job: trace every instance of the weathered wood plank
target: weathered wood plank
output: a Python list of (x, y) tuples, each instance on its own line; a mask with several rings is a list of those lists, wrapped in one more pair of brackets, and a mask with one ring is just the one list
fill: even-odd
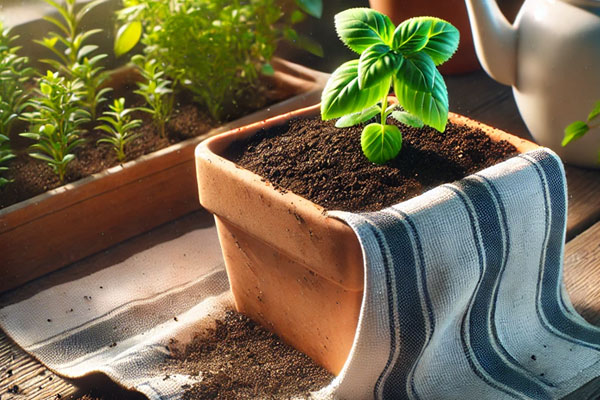
[(13, 399), (23, 399), (38, 400), (57, 399), (59, 394), (63, 399), (76, 392), (77, 389), (72, 385), (50, 371), (18, 347), (6, 336), (4, 332), (0, 330), (0, 399), (4, 400)]
[(585, 319), (594, 324), (600, 325), (600, 222), (598, 222), (567, 244), (565, 252), (565, 267), (564, 278), (566, 287), (572, 302), (577, 310)]
[[(570, 240), (600, 220), (600, 171), (588, 170), (580, 168), (567, 166), (566, 171), (568, 187), (568, 197), (569, 207), (567, 240)], [(600, 234), (596, 238), (596, 244), (600, 243)]]

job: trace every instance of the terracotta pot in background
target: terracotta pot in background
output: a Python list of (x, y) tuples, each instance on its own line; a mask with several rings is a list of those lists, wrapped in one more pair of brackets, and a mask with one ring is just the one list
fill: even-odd
[[(351, 349), (359, 316), (363, 292), (363, 260), (358, 240), (350, 227), (338, 220), (327, 216), (323, 208), (289, 191), (282, 193), (259, 176), (238, 166), (222, 156), (233, 142), (250, 137), (260, 130), (286, 123), (290, 118), (318, 115), (319, 104), (224, 133), (199, 144), (195, 152), (199, 195), (202, 206), (214, 214), (230, 283), (238, 311), (251, 317), (333, 373), (339, 374)], [(538, 147), (532, 143), (451, 113), (450, 121), (461, 124), (473, 124), (487, 132), (494, 141), (508, 140), (522, 152)]]
[[(468, 16), (464, 0), (368, 0), (372, 8), (389, 16), (396, 25), (409, 18), (420, 16), (434, 16), (450, 22), (460, 31), (460, 43), (457, 51), (451, 59), (438, 69), (444, 74), (457, 74), (471, 72), (481, 68), (476, 55)], [(499, 3), (503, 11), (509, 20), (513, 20), (522, 2), (521, 0), (507, 0)]]

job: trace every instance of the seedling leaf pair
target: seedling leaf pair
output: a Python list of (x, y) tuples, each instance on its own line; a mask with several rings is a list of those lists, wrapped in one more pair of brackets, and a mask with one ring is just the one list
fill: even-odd
[[(600, 101), (597, 101), (594, 106), (591, 112), (589, 113), (586, 121), (579, 120), (572, 123), (566, 127), (564, 132), (565, 134), (561, 144), (563, 147), (566, 146), (573, 141), (578, 139), (582, 137), (591, 129), (596, 128), (600, 126)], [(598, 156), (598, 161), (600, 164), (600, 150)]]
[(360, 54), (360, 58), (345, 63), (333, 73), (322, 94), (321, 116), (324, 120), (342, 117), (337, 125), (341, 127), (364, 122), (381, 113), (381, 128), (365, 128), (362, 141), (365, 154), (371, 161), (381, 163), (395, 157), (400, 149), (401, 140), (385, 137), (397, 135), (395, 130), (386, 128), (387, 116), (397, 110), (395, 106), (387, 107), (387, 95), (392, 84), (399, 103), (406, 112), (413, 114), (413, 119), (398, 114), (403, 121), (409, 121), (413, 127), (424, 123), (440, 131), (445, 129), (448, 112), (448, 95), (446, 85), (436, 67), (449, 59), (457, 49), (459, 38), (459, 31), (446, 21), (432, 17), (419, 17), (410, 19), (395, 27), (387, 16), (368, 8), (354, 8), (337, 14), (335, 18), (336, 29), (339, 37), (350, 49)]

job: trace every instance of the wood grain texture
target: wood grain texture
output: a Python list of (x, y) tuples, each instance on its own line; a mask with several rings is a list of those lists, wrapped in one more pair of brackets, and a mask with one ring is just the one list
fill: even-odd
[(64, 399), (76, 392), (76, 388), (71, 384), (54, 374), (18, 347), (8, 338), (4, 332), (0, 330), (0, 396), (1, 400), (16, 399), (42, 400), (53, 399), (57, 399), (59, 394)]
[(600, 325), (600, 221), (579, 236), (567, 243), (565, 253), (565, 266), (564, 279), (566, 288), (576, 309), (585, 319), (594, 324)]

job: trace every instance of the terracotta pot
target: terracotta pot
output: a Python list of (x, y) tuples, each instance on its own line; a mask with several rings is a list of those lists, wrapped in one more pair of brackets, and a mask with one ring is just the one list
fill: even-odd
[[(276, 59), (272, 61), (277, 73), (270, 78), (273, 89), (271, 99), (288, 99), (212, 130), (199, 137), (193, 138), (58, 188), (0, 210), (0, 292), (16, 287), (24, 283), (200, 208), (197, 199), (193, 151), (199, 142), (206, 138), (225, 131), (315, 103), (320, 98), (320, 94), (328, 75), (281, 59)], [(130, 68), (116, 70), (112, 77), (114, 87), (135, 81), (138, 75)]]
[[(267, 120), (221, 134), (198, 145), (195, 154), (199, 193), (201, 205), (214, 214), (227, 270), (237, 309), (273, 331), (290, 344), (305, 353), (334, 374), (339, 373), (350, 351), (358, 320), (363, 291), (363, 260), (358, 241), (352, 230), (341, 221), (328, 217), (323, 208), (291, 192), (281, 193), (259, 176), (236, 165), (221, 156), (233, 142), (254, 135), (257, 131), (279, 125), (296, 116), (311, 116), (319, 114), (319, 104)], [(485, 131), (496, 141), (504, 139), (512, 143), (522, 152), (538, 147), (532, 143), (452, 113), (449, 120), (457, 123), (475, 125)]]
[(458, 50), (451, 59), (438, 69), (444, 74), (457, 74), (471, 72), (481, 68), (474, 50), (473, 38), (471, 32), (469, 21), (464, 0), (416, 0), (399, 2), (395, 0), (368, 0), (372, 8), (389, 16), (396, 25), (406, 19), (419, 16), (434, 16), (445, 20), (453, 24), (460, 32), (460, 42)]

